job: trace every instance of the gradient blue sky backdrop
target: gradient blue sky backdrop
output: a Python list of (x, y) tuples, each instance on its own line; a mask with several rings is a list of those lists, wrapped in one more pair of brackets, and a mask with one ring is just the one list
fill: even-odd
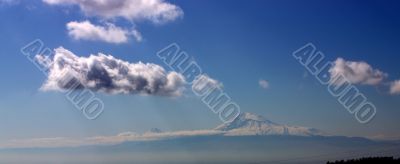
[[(40, 1), (21, 0), (13, 3), (2, 1), (0, 7), (1, 78), (0, 83), (0, 141), (14, 138), (63, 137), (77, 137), (101, 135), (112, 135), (126, 131), (142, 132), (154, 127), (166, 130), (201, 129), (212, 128), (221, 123), (217, 115), (212, 112), (195, 96), (189, 92), (178, 98), (158, 96), (120, 95), (97, 94), (105, 103), (105, 111), (97, 120), (88, 120), (64, 98), (64, 94), (57, 92), (45, 92), (38, 90), (47, 79), (36, 67), (21, 54), (20, 48), (35, 39), (41, 39), (48, 48), (64, 47), (79, 56), (87, 56), (101, 52), (129, 62), (155, 63), (167, 68), (156, 55), (157, 51), (174, 42), (194, 58), (206, 73), (223, 84), (225, 90), (241, 107), (241, 111), (261, 114), (274, 121), (291, 125), (298, 125), (318, 128), (336, 135), (361, 136), (400, 136), (400, 97), (396, 94), (390, 94), (389, 89), (393, 81), (400, 79), (399, 63), (400, 39), (400, 3), (396, 1), (311, 1), (269, 1), (253, 0), (249, 1), (213, 0), (190, 1), (180, 0), (167, 1), (179, 7), (183, 12), (181, 17), (167, 23), (159, 24), (144, 20), (132, 21), (121, 18), (105, 20), (95, 16), (86, 16), (77, 5), (50, 5)], [(356, 85), (377, 108), (377, 116), (368, 124), (361, 124), (337, 102), (317, 80), (307, 72), (292, 56), (292, 52), (310, 41), (332, 61), (340, 57), (348, 61), (363, 61), (388, 75), (379, 85)], [(137, 42), (132, 35), (125, 43), (109, 43), (102, 41), (75, 39), (68, 34), (67, 23), (74, 21), (82, 22), (87, 20), (99, 26), (110, 22), (124, 29), (136, 29), (142, 36), (142, 40)], [(267, 80), (268, 87), (260, 87), (259, 80)]]

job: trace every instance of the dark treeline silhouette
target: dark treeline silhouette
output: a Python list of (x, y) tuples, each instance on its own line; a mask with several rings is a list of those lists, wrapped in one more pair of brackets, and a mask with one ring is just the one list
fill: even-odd
[(399, 164), (400, 162), (400, 158), (396, 159), (393, 157), (369, 157), (365, 158), (355, 159), (347, 160), (343, 160), (331, 162), (328, 161), (327, 164)]

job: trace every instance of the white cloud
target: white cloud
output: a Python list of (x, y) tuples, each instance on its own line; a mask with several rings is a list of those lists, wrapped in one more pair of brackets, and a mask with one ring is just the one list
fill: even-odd
[[(87, 57), (79, 57), (68, 50), (61, 47), (54, 50), (55, 54), (49, 67), (49, 71), (47, 79), (41, 88), (44, 91), (52, 90), (57, 91), (62, 91), (73, 88), (74, 89), (80, 89), (85, 88), (96, 91), (112, 94), (134, 94), (151, 95), (174, 96), (179, 96), (183, 93), (185, 84), (186, 83), (184, 77), (180, 74), (176, 72), (167, 72), (159, 65), (149, 63), (145, 64), (140, 62), (136, 63), (131, 63), (117, 59), (110, 55), (106, 55), (101, 53)], [(48, 61), (41, 61), (47, 59), (41, 55), (37, 55), (36, 58), (40, 63), (48, 63)], [(75, 83), (76, 87), (71, 86)]]
[(138, 30), (134, 29), (134, 31), (133, 29), (131, 34), (133, 35), (137, 42), (141, 42), (143, 40), (142, 35)]
[(108, 23), (104, 27), (102, 26), (93, 25), (91, 22), (87, 21), (79, 22), (73, 21), (68, 23), (67, 22), (66, 28), (67, 26), (68, 33), (71, 37), (77, 40), (83, 40), (102, 41), (110, 43), (123, 43), (127, 42), (130, 35), (134, 36), (137, 41), (141, 41), (142, 39), (140, 34), (137, 30), (129, 31), (116, 26), (114, 24)]
[(266, 80), (260, 79), (262, 80), (258, 80), (260, 81), (258, 82), (260, 87), (264, 89), (268, 89), (269, 87), (269, 82)]
[(0, 149), (3, 148), (43, 148), (66, 147), (74, 147), (92, 145), (112, 145), (121, 143), (129, 141), (144, 141), (159, 140), (173, 138), (181, 137), (198, 136), (202, 136), (221, 135), (225, 133), (223, 131), (213, 130), (194, 130), (190, 131), (183, 131), (167, 132), (155, 133), (149, 132), (141, 134), (136, 133), (132, 132), (124, 132), (116, 135), (110, 136), (99, 136), (83, 138), (79, 139), (73, 138), (58, 137), (52, 138), (45, 138), (23, 139), (16, 139), (8, 141), (4, 143), (0, 143)]
[(207, 75), (203, 74), (201, 74), (195, 78), (193, 82), (192, 89), (195, 93), (201, 93), (205, 91), (206, 90), (213, 89), (218, 87), (221, 88), (223, 87), (223, 84), (216, 80), (212, 78)]
[(177, 6), (167, 2), (163, 0), (42, 0), (46, 3), (52, 5), (78, 5), (81, 10), (88, 16), (95, 16), (100, 17), (106, 19), (113, 19), (119, 17), (124, 18), (131, 21), (136, 21), (147, 20), (157, 24), (172, 21), (178, 18), (183, 16), (183, 11)]
[(387, 76), (387, 74), (377, 69), (372, 68), (368, 63), (361, 61), (346, 61), (342, 58), (338, 58), (334, 63), (334, 64), (329, 70), (331, 78), (334, 79), (338, 76), (341, 75), (345, 77), (350, 83), (355, 84), (373, 85), (377, 85), (381, 83)]
[[(43, 0), (43, 2), (52, 5), (59, 5), (63, 6), (70, 5), (74, 5), (79, 6), (80, 9), (86, 16), (99, 18), (103, 20), (116, 22), (114, 21), (118, 18), (123, 18), (134, 24), (139, 21), (149, 21), (155, 24), (161, 24), (175, 20), (183, 16), (183, 12), (181, 8), (163, 0)], [(116, 25), (109, 23), (104, 26), (94, 25), (88, 21), (80, 22), (73, 21), (68, 23), (67, 27), (69, 35), (75, 39), (90, 40), (98, 40), (110, 43), (124, 43), (128, 41), (129, 36), (134, 37), (136, 41), (141, 42), (143, 39), (142, 34), (136, 29), (130, 30), (126, 30), (116, 26)]]
[(392, 82), (390, 86), (390, 93), (393, 94), (400, 94), (400, 80), (395, 80), (397, 81)]
[(223, 131), (213, 130), (190, 130), (186, 131), (165, 132), (157, 133), (147, 133), (139, 134), (131, 132), (126, 132), (113, 136), (100, 136), (88, 138), (86, 139), (90, 143), (97, 144), (101, 143), (102, 144), (116, 144), (128, 141), (140, 141), (159, 140), (173, 138), (181, 137), (196, 136), (204, 136), (217, 135), (224, 134), (224, 132)]

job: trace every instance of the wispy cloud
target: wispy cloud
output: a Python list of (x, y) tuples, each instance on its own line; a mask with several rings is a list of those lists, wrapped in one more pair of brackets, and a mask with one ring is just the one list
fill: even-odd
[(133, 35), (137, 42), (141, 42), (143, 39), (142, 35), (137, 29), (133, 29), (131, 32), (132, 36)]
[[(68, 75), (72, 76), (79, 85), (73, 89), (87, 88), (93, 91), (97, 91), (112, 94), (138, 94), (151, 95), (174, 96), (180, 96), (184, 89), (186, 83), (184, 78), (181, 74), (172, 71), (168, 72), (162, 67), (158, 65), (149, 63), (145, 64), (141, 62), (133, 63), (114, 58), (113, 56), (100, 53), (96, 55), (91, 55), (88, 57), (79, 57), (70, 51), (61, 47), (54, 50), (55, 54), (52, 60), (52, 65), (49, 66), (49, 73), (46, 81), (41, 88), (46, 91), (51, 90), (58, 91), (62, 91), (66, 89), (71, 89), (70, 83), (65, 82)], [(41, 55), (37, 55), (36, 58), (41, 63), (45, 63), (46, 58)]]
[(79, 22), (73, 21), (68, 23), (67, 22), (66, 28), (67, 26), (68, 33), (71, 37), (77, 40), (85, 40), (102, 41), (110, 43), (123, 43), (127, 42), (130, 35), (134, 36), (138, 42), (142, 40), (140, 33), (136, 30), (130, 31), (117, 27), (113, 24), (112, 23), (108, 23), (104, 26), (95, 25), (88, 21)]
[(147, 20), (158, 24), (167, 22), (172, 21), (178, 18), (183, 16), (183, 12), (181, 8), (177, 6), (167, 2), (163, 0), (42, 0), (46, 3), (50, 5), (76, 5), (88, 16), (95, 16), (100, 17), (104, 19), (113, 19), (119, 17), (124, 18), (131, 21), (136, 21)]
[(113, 145), (125, 142), (132, 141), (144, 141), (159, 140), (173, 138), (181, 137), (198, 136), (204, 136), (219, 135), (224, 133), (222, 131), (212, 130), (194, 130), (190, 131), (186, 131), (164, 132), (158, 133), (148, 132), (141, 134), (136, 133), (132, 132), (124, 132), (116, 135), (108, 136), (101, 136), (89, 137), (80, 139), (74, 138), (67, 138), (63, 137), (47, 138), (22, 139), (11, 140), (5, 143), (0, 143), (0, 148), (44, 148), (67, 147), (74, 147), (92, 145)]

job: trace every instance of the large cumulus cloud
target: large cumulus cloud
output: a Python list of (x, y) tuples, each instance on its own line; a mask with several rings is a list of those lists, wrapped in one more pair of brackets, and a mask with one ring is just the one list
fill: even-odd
[[(186, 82), (183, 76), (176, 72), (168, 72), (160, 66), (155, 64), (138, 62), (139, 63), (129, 63), (129, 62), (114, 58), (113, 56), (100, 53), (96, 55), (91, 55), (88, 57), (79, 57), (70, 51), (61, 47), (54, 50), (55, 54), (51, 60), (51, 65), (48, 66), (49, 71), (47, 79), (41, 88), (46, 91), (50, 90), (61, 91), (72, 88), (70, 83), (66, 83), (65, 80), (67, 76), (72, 76), (75, 81), (74, 83), (79, 83), (73, 88), (80, 89), (85, 88), (96, 91), (112, 94), (136, 94), (151, 95), (174, 96), (179, 96), (182, 94)], [(42, 55), (37, 55), (36, 58), (39, 63), (50, 63), (45, 59), (50, 60)]]

